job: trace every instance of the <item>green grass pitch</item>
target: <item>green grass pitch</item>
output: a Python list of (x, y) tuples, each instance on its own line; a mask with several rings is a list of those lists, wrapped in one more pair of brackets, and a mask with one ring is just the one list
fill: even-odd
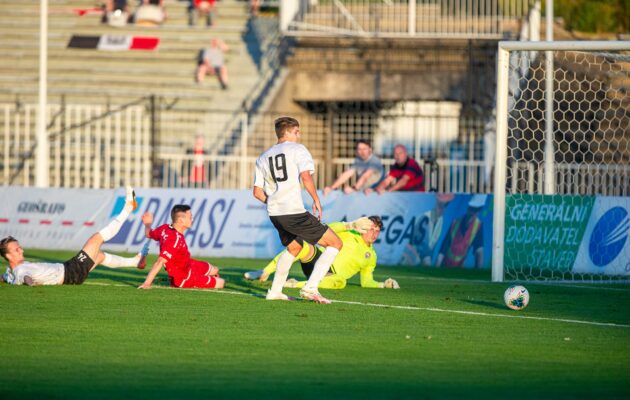
[[(181, 399), (207, 398), (306, 399), (350, 398), (472, 398), (487, 399), (507, 397), (532, 398), (630, 398), (630, 285), (545, 285), (526, 283), (531, 295), (529, 307), (519, 313), (505, 308), (501, 297), (508, 284), (490, 284), (488, 271), (445, 270), (377, 267), (376, 279), (392, 276), (400, 282), (402, 290), (361, 289), (356, 278), (345, 290), (322, 292), (336, 302), (327, 306), (302, 301), (270, 303), (261, 298), (269, 284), (245, 282), (241, 277), (244, 270), (262, 267), (262, 260), (212, 259), (229, 283), (226, 289), (220, 292), (167, 289), (163, 273), (156, 288), (145, 292), (136, 289), (147, 273), (133, 269), (110, 270), (99, 266), (82, 286), (32, 287), (0, 286), (1, 315), (0, 398)], [(30, 251), (27, 257), (58, 261), (71, 257), (70, 252)], [(286, 291), (297, 296), (297, 290)]]

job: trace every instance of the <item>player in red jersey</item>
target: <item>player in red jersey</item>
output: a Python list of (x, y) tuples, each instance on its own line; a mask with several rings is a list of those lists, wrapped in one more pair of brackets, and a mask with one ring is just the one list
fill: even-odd
[(193, 218), (189, 205), (175, 205), (171, 211), (172, 224), (164, 224), (155, 229), (150, 229), (153, 222), (153, 216), (149, 211), (142, 215), (142, 219), (145, 226), (145, 233), (148, 238), (158, 241), (160, 245), (160, 253), (157, 260), (150, 271), (140, 289), (149, 289), (162, 266), (166, 268), (171, 286), (181, 288), (195, 288), (214, 289), (223, 288), (225, 283), (223, 279), (218, 276), (218, 268), (207, 262), (191, 259), (183, 233), (192, 226)]

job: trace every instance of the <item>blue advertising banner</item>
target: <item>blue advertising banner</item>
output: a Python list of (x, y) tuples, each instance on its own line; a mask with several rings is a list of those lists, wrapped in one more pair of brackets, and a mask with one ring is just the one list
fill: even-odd
[[(448, 267), (490, 268), (492, 236), (492, 198), (488, 195), (416, 193), (357, 194), (346, 195), (337, 192), (321, 197), (324, 210), (322, 222), (348, 221), (362, 216), (377, 215), (382, 217), (384, 225), (381, 235), (375, 246), (380, 264), (437, 265)], [(171, 189), (138, 189), (137, 196), (139, 206), (123, 225), (119, 233), (103, 247), (115, 251), (137, 252), (146, 241), (141, 216), (146, 211), (154, 214), (153, 228), (170, 221), (170, 209), (176, 204), (189, 204), (192, 208), (194, 224), (185, 234), (192, 255), (214, 257), (271, 258), (283, 249), (275, 229), (268, 218), (265, 205), (254, 199), (250, 191), (227, 190)], [(0, 231), (3, 235), (16, 234), (26, 247), (78, 250), (89, 237), (120, 212), (124, 203), (124, 190), (2, 188), (4, 202), (0, 207)], [(50, 212), (48, 216), (39, 217), (43, 208)], [(157, 252), (157, 245), (152, 245), (152, 252)], [(311, 198), (304, 192), (304, 200)]]
[[(361, 193), (346, 195), (339, 192), (335, 192), (321, 198), (325, 222), (352, 220), (365, 215), (379, 215), (383, 219), (384, 227), (379, 240), (374, 244), (380, 263), (385, 264), (425, 265), (450, 267), (489, 268), (491, 264), (492, 226), (492, 196), (488, 195), (421, 193), (387, 193), (380, 195), (373, 193), (367, 196)], [(307, 209), (312, 205), (308, 202)]]

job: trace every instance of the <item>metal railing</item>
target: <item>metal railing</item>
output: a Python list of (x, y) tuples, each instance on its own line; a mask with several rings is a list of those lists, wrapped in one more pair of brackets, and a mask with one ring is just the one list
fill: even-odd
[(351, 36), (374, 37), (462, 38), (504, 38), (508, 32), (516, 34), (520, 27), (519, 21), (528, 14), (530, 0), (281, 0), (281, 6), (284, 10), (281, 16), (281, 29), (285, 35), (304, 36)]
[[(251, 187), (256, 157), (276, 141), (272, 122), (282, 112), (239, 113), (163, 110), (152, 124), (155, 103), (136, 104), (110, 110), (102, 106), (70, 105), (50, 105), (48, 111), (50, 142), (50, 183), (56, 187), (76, 187), (109, 188), (124, 185), (188, 188), (247, 189)], [(417, 109), (412, 114), (398, 113), (391, 109), (385, 112), (365, 112), (292, 115), (300, 121), (304, 134), (303, 141), (314, 156), (316, 167), (316, 182), (319, 188), (328, 185), (353, 163), (356, 139), (372, 139), (376, 154), (381, 155), (387, 169), (392, 163), (392, 146), (396, 143), (404, 143), (410, 154), (424, 169), (426, 191), (492, 193), (492, 183), (487, 172), (482, 138), (484, 127), (482, 119), (424, 115)], [(35, 105), (2, 104), (0, 110), (0, 185), (34, 185)], [(630, 194), (630, 167), (626, 165), (587, 165), (559, 163), (556, 168), (558, 193), (595, 194), (626, 196)], [(508, 184), (512, 193), (539, 193), (542, 180), (540, 162), (515, 162), (511, 165), (513, 178)], [(199, 131), (207, 141), (201, 152), (194, 152), (194, 135), (169, 137), (159, 133), (160, 128), (171, 131), (188, 120), (198, 123), (197, 116), (211, 114), (206, 130)], [(230, 140), (223, 140), (222, 132), (228, 124), (234, 133)]]
[[(49, 140), (50, 165), (49, 178), (50, 185), (54, 187), (75, 187), (106, 188), (117, 187), (127, 184), (138, 186), (149, 186), (151, 173), (150, 148), (150, 118), (143, 105), (130, 105), (109, 109), (104, 106), (88, 105), (48, 105), (47, 113)], [(35, 125), (37, 110), (37, 105), (0, 104), (0, 185), (17, 185), (30, 186), (35, 183), (34, 153), (37, 145)]]

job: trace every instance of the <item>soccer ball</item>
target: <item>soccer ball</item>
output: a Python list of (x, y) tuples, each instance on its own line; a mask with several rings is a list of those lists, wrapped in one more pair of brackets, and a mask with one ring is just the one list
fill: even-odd
[(506, 289), (504, 296), (504, 301), (507, 307), (514, 310), (521, 310), (525, 308), (528, 304), (529, 300), (529, 293), (527, 289), (523, 286), (519, 285), (513, 285)]

